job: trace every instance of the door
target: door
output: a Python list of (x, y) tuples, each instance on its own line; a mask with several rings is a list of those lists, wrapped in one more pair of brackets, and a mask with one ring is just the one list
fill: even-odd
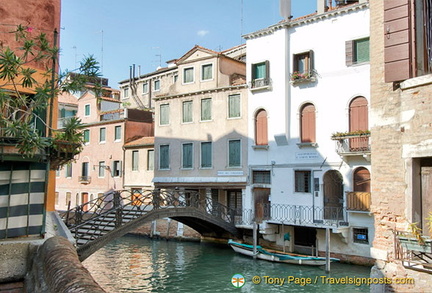
[(343, 182), (342, 175), (337, 170), (332, 170), (325, 173), (323, 181), (324, 185), (324, 218), (327, 219), (336, 220), (343, 219)]
[(270, 193), (270, 189), (268, 188), (254, 188), (254, 199), (255, 217), (255, 221), (259, 223), (263, 220), (270, 219), (271, 215), (270, 214), (270, 203), (269, 199)]
[(88, 194), (87, 192), (83, 192), (81, 195), (81, 201), (83, 205), (83, 211), (87, 211), (89, 207), (89, 204), (85, 204), (88, 203)]
[(429, 227), (426, 219), (432, 211), (432, 166), (422, 166), (421, 169), (421, 211), (420, 209), (421, 225), (422, 231), (424, 235), (431, 236), (431, 234), (429, 231)]

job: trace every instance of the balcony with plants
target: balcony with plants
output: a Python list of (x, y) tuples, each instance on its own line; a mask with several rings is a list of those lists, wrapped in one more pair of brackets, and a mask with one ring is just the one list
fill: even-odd
[(344, 157), (349, 156), (357, 156), (359, 155), (368, 158), (370, 155), (371, 150), (370, 145), (370, 130), (358, 130), (357, 131), (345, 132), (337, 132), (332, 134), (331, 139), (336, 142), (336, 151), (339, 155)]
[(307, 71), (303, 72), (297, 71), (292, 72), (290, 76), (290, 82), (292, 85), (296, 85), (304, 83), (308, 83), (315, 82), (317, 74), (316, 73), (314, 70), (310, 70), (312, 71)]

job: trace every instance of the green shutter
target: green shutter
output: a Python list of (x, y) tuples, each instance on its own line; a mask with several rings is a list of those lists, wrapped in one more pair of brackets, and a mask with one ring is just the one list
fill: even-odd
[(184, 102), (183, 103), (183, 123), (192, 122), (192, 101), (186, 101)]
[(212, 167), (212, 143), (210, 142), (205, 142), (201, 143), (201, 167), (203, 168), (207, 168)]
[(162, 104), (164, 105), (160, 105), (160, 125), (165, 125), (169, 124), (169, 104)]
[(239, 167), (241, 164), (241, 157), (240, 140), (230, 140), (229, 143), (229, 167)]
[(367, 39), (356, 40), (355, 43), (355, 51), (356, 55), (355, 55), (357, 63), (368, 62), (370, 58), (369, 56), (370, 48), (369, 43), (369, 38), (365, 38)]
[(160, 169), (169, 169), (169, 145), (161, 145), (160, 148)]
[(192, 168), (192, 147), (193, 147), (192, 143), (186, 143), (188, 144), (183, 144), (183, 162), (182, 167), (185, 168)]
[(202, 99), (201, 102), (201, 120), (204, 121), (211, 120), (212, 115), (211, 114), (211, 99)]
[(240, 95), (238, 94), (234, 95), (230, 95), (229, 98), (229, 118), (241, 117), (240, 116)]

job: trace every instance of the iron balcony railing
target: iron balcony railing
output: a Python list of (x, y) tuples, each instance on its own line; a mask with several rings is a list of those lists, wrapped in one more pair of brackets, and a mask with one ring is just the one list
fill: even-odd
[(322, 207), (298, 205), (274, 204), (258, 204), (255, 210), (248, 209), (240, 211), (237, 211), (236, 225), (252, 225), (254, 221), (259, 223), (264, 221), (271, 222), (281, 223), (289, 225), (321, 227), (331, 227), (348, 226), (347, 215), (346, 209), (342, 207)]
[(268, 87), (271, 86), (271, 79), (269, 78), (258, 78), (260, 79), (255, 79), (251, 80), (250, 85), (250, 86), (252, 89)]
[(357, 135), (352, 135), (346, 136), (332, 137), (332, 140), (336, 140), (336, 152), (340, 155), (370, 154), (371, 150), (370, 145), (370, 134), (361, 134)]
[(91, 176), (79, 176), (78, 181), (83, 184), (89, 184), (91, 181)]

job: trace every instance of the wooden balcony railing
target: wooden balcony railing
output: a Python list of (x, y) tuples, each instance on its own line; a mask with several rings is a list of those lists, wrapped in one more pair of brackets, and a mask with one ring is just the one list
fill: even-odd
[(371, 196), (370, 192), (347, 192), (347, 210), (356, 211), (370, 211), (371, 197)]

